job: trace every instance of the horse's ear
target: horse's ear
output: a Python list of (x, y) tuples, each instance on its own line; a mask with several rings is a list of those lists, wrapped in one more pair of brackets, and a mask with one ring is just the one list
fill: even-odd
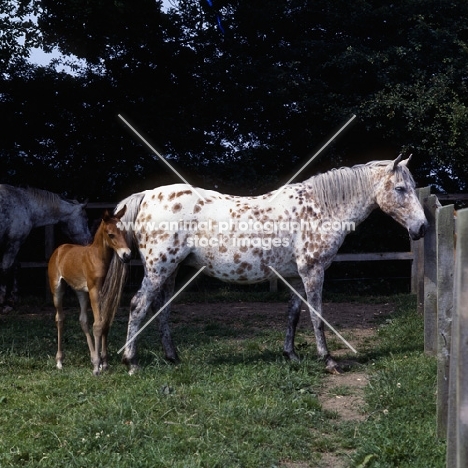
[(126, 211), (127, 207), (125, 204), (115, 215), (114, 213), (114, 217), (120, 219), (122, 218)]
[(83, 209), (86, 208), (87, 205), (89, 201), (89, 198), (85, 199), (81, 204), (81, 205)]
[(403, 166), (407, 166), (410, 160), (411, 160), (412, 155), (411, 153), (407, 159), (400, 162), (400, 165)]
[(402, 154), (401, 153), (398, 157), (387, 166), (387, 171), (391, 173), (392, 172), (394, 172), (397, 168), (398, 164), (400, 163), (402, 156)]

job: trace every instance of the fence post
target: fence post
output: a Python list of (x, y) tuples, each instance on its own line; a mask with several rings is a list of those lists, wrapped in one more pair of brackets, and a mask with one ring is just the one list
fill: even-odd
[(435, 195), (430, 195), (425, 202), (424, 206), (426, 217), (430, 224), (424, 237), (424, 332), (424, 350), (427, 354), (431, 354), (435, 355), (437, 351), (437, 284), (436, 239), (435, 216), (437, 208), (441, 206), (440, 203)]
[(438, 209), (436, 213), (436, 236), (437, 276), (437, 306), (438, 346), (437, 355), (438, 359), (437, 382), (438, 389), (437, 394), (437, 436), (444, 439), (447, 435), (447, 411), (449, 394), (448, 389), (450, 357), (451, 333), (453, 302), (454, 244), (454, 205), (448, 205)]
[[(415, 256), (412, 267), (412, 278), (415, 278), (414, 282), (416, 288), (417, 300), (417, 311), (420, 315), (424, 315), (424, 244), (424, 238), (417, 241), (412, 241), (413, 251)], [(430, 186), (418, 189), (419, 202), (420, 201), (424, 208), (425, 202), (430, 194)]]
[(449, 401), (449, 413), (447, 457), (447, 468), (466, 468), (468, 464), (468, 208), (458, 211), (456, 230), (457, 240), (454, 287), (455, 295), (454, 300), (455, 306), (452, 333), (452, 347), (450, 367), (450, 393), (454, 392)]

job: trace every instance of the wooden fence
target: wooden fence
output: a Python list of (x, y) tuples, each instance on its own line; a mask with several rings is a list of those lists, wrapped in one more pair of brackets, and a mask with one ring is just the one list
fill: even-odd
[[(453, 204), (442, 207), (436, 195), (430, 195), (428, 188), (420, 190), (420, 195), (430, 226), (425, 237), (416, 243), (414, 249), (418, 272), (417, 277), (418, 310), (424, 312), (424, 349), (426, 353), (437, 357), (437, 434), (439, 438), (447, 440), (446, 468), (466, 468), (468, 464), (468, 209), (459, 210), (456, 217)], [(466, 195), (457, 197), (442, 197), (446, 200), (468, 199)]]

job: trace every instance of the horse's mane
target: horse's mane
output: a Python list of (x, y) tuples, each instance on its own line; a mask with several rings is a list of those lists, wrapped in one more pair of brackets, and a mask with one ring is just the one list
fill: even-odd
[[(343, 167), (330, 170), (324, 173), (313, 176), (304, 182), (313, 195), (314, 199), (323, 206), (325, 206), (330, 210), (352, 200), (365, 198), (373, 193), (373, 180), (370, 176), (372, 169), (385, 167), (393, 162), (389, 160), (380, 160), (357, 165), (350, 167)], [(414, 186), (414, 181), (408, 169), (404, 166), (398, 165), (395, 174), (398, 179), (404, 179)]]
[(32, 187), (26, 187), (25, 189), (30, 197), (35, 199), (39, 203), (44, 205), (53, 206), (57, 206), (63, 201), (70, 203), (76, 203), (76, 202), (69, 200), (58, 194), (44, 190)]

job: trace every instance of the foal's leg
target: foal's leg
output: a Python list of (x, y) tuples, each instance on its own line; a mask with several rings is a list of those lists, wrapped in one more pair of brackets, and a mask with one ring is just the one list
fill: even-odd
[(91, 358), (91, 362), (93, 362), (93, 358), (95, 354), (95, 349), (93, 341), (89, 329), (88, 314), (89, 296), (87, 292), (83, 291), (76, 291), (77, 296), (80, 304), (80, 314), (79, 319), (81, 327), (86, 337), (87, 342), (90, 353)]
[[(290, 299), (288, 306), (288, 322), (283, 351), (283, 355), (294, 361), (300, 361), (299, 357), (296, 353), (294, 343), (297, 325), (300, 317), (301, 307), (303, 303), (296, 294), (292, 293)], [(297, 292), (304, 296), (305, 294), (304, 287), (301, 281), (291, 283)]]
[(315, 265), (308, 265), (306, 274), (301, 275), (303, 280), (304, 286), (306, 293), (308, 303), (314, 310), (310, 310), (310, 313), (316, 340), (317, 351), (320, 358), (325, 361), (327, 371), (334, 373), (342, 373), (341, 368), (331, 356), (327, 347), (324, 329), (324, 323), (322, 319), (322, 293), (324, 277), (324, 271), (323, 267)]
[(93, 325), (94, 345), (94, 351), (91, 351), (91, 359), (93, 366), (93, 374), (98, 376), (100, 372), (101, 356), (101, 349), (103, 330), (103, 321), (101, 318), (99, 303), (99, 295), (100, 287), (95, 287), (89, 290), (89, 296), (93, 313), (94, 319)]
[(62, 369), (63, 365), (63, 355), (62, 342), (63, 330), (64, 314), (62, 304), (63, 298), (65, 291), (65, 285), (63, 281), (59, 281), (55, 284), (51, 283), (52, 289), (53, 299), (54, 305), (56, 309), (56, 314), (55, 318), (57, 330), (57, 344), (56, 365), (58, 369)]
[(128, 366), (130, 374), (133, 374), (138, 368), (136, 353), (136, 336), (140, 329), (140, 325), (146, 316), (147, 312), (155, 298), (157, 292), (161, 284), (161, 278), (153, 274), (150, 276), (146, 275), (143, 279), (141, 287), (131, 301), (127, 336), (127, 340), (122, 358), (122, 362)]

